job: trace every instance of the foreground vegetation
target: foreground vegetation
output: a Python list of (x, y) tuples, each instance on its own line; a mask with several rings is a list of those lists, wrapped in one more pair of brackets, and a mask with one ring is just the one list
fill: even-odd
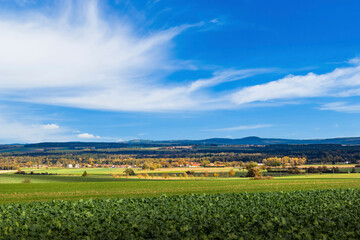
[(146, 238), (167, 239), (314, 239), (360, 239), (360, 231), (358, 224), (360, 220), (360, 189), (348, 189), (346, 190), (328, 190), (285, 192), (253, 193), (171, 196), (164, 196), (152, 198), (135, 198), (103, 200), (58, 201), (0, 205), (0, 238), (13, 239), (31, 238), (42, 239), (52, 238), (57, 239), (76, 239), (80, 238), (89, 239), (142, 239)]

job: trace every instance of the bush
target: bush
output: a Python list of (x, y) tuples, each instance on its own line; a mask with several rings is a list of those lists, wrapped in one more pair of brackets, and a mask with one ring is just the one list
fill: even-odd
[(26, 179), (21, 182), (23, 183), (31, 183), (30, 179)]
[(289, 174), (301, 174), (301, 170), (297, 167), (292, 167), (294, 168), (289, 169)]
[(261, 171), (257, 168), (253, 168), (249, 169), (246, 175), (246, 177), (261, 177), (262, 175)]
[(229, 172), (229, 176), (234, 176), (235, 175), (235, 171), (234, 170), (230, 170)]
[(86, 171), (84, 171), (82, 175), (82, 177), (86, 177), (88, 175)]
[(309, 167), (307, 170), (308, 173), (319, 173), (318, 169), (317, 169), (314, 167)]
[(123, 172), (128, 176), (135, 176), (136, 175), (133, 169), (129, 168), (128, 168)]

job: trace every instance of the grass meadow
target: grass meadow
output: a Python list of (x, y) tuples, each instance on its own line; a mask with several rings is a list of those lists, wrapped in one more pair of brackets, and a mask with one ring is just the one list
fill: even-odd
[[(222, 193), (255, 192), (280, 191), (349, 188), (360, 188), (360, 173), (325, 174), (293, 175), (288, 176), (276, 177), (272, 180), (251, 180), (247, 178), (231, 177), (221, 177), (217, 178), (211, 177), (204, 178), (198, 177), (164, 179), (159, 177), (144, 179), (139, 179), (136, 177), (124, 178), (126, 177), (115, 178), (110, 175), (121, 172), (117, 169), (93, 169), (86, 169), (89, 175), (85, 177), (80, 177), (85, 169), (47, 169), (37, 170), (41, 172), (57, 173), (59, 175), (19, 175), (12, 172), (0, 174), (0, 203), (42, 201), (55, 200), (71, 200), (95, 198), (132, 197), (159, 196), (164, 194), (169, 195), (179, 195), (195, 193), (200, 194), (205, 193), (209, 194)], [(27, 179), (31, 183), (21, 183)], [(220, 169), (225, 172), (230, 169)], [(158, 169), (158, 173), (165, 172)], [(210, 169), (217, 172), (219, 169)], [(138, 173), (145, 171), (135, 171)], [(236, 172), (242, 172), (237, 169)]]

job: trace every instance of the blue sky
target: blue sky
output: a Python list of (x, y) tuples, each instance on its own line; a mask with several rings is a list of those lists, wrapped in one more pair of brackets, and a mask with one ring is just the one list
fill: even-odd
[(250, 136), (305, 139), (347, 136), (360, 136), (360, 33), (357, 29), (360, 23), (360, 2), (351, 0), (297, 1), (236, 0), (220, 1), (201, 0), (193, 1), (169, 0), (128, 1), (124, 0), (90, 1), (62, 0), (0, 0), (0, 143), (22, 143), (48, 141), (117, 141), (135, 139), (199, 139), (215, 137), (239, 138)]

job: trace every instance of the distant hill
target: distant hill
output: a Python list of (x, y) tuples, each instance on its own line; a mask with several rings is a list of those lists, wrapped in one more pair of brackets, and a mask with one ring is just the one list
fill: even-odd
[(252, 136), (238, 139), (222, 138), (214, 138), (199, 140), (161, 140), (157, 141), (151, 140), (133, 140), (121, 142), (48, 142), (29, 144), (0, 145), (0, 152), (3, 152), (15, 150), (22, 151), (48, 149), (48, 150), (55, 149), (74, 149), (89, 148), (96, 149), (119, 148), (129, 147), (133, 146), (140, 147), (152, 147), (171, 146), (188, 145), (209, 146), (213, 145), (219, 146), (242, 145), (301, 145), (324, 144), (353, 145), (360, 145), (360, 137), (346, 137), (340, 138), (318, 139), (308, 139), (304, 140), (292, 139), (264, 138)]
[(266, 138), (261, 138), (253, 136), (238, 139), (222, 138), (213, 138), (201, 140), (168, 140), (162, 141), (140, 140), (134, 140), (126, 142), (130, 145), (153, 144), (178, 145), (209, 145), (213, 144), (218, 145), (264, 145), (287, 144), (329, 144), (352, 145), (360, 145), (360, 137), (348, 137), (340, 138), (318, 139), (310, 139), (306, 140), (288, 139)]

